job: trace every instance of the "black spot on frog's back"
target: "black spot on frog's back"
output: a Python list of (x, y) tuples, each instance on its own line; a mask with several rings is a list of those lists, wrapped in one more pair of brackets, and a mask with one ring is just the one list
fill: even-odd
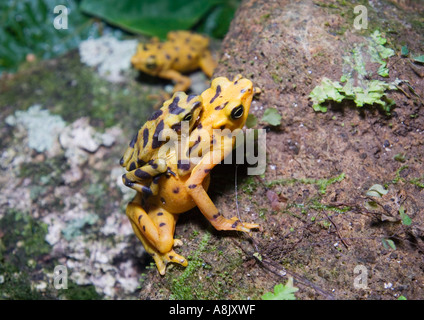
[(148, 121), (156, 120), (158, 118), (163, 114), (163, 111), (162, 110), (158, 110), (156, 111), (149, 117)]
[(221, 87), (222, 86), (218, 85), (216, 91), (215, 95), (214, 95), (210, 101), (210, 103), (213, 103), (218, 96), (220, 95), (221, 91)]
[(177, 115), (183, 112), (184, 110), (183, 108), (179, 107), (178, 102), (179, 104), (179, 98), (177, 95), (177, 98), (176, 96), (168, 107), (169, 111), (171, 114), (175, 114)]
[(143, 131), (143, 147), (144, 149), (147, 145), (149, 138), (149, 129), (147, 128), (146, 127)]

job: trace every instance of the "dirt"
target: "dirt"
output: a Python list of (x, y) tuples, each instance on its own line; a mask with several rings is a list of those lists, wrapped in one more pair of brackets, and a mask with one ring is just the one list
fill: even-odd
[[(241, 257), (239, 268), (227, 268), (236, 282), (223, 286), (222, 263), (228, 263), (214, 251), (201, 253), (203, 261), (208, 261), (210, 276), (205, 279), (203, 267), (191, 276), (204, 286), (189, 283), (196, 298), (259, 298), (279, 283), (286, 283), (288, 277), (294, 277), (294, 286), (301, 288), (295, 295), (300, 299), (397, 299), (402, 296), (408, 299), (421, 299), (424, 293), (423, 262), (424, 200), (423, 180), (424, 128), (422, 101), (424, 95), (423, 66), (400, 56), (400, 47), (406, 45), (416, 56), (423, 52), (422, 40), (423, 21), (419, 14), (424, 8), (416, 2), (373, 1), (372, 7), (364, 2), (368, 9), (369, 29), (358, 31), (353, 28), (353, 5), (342, 1), (244, 1), (222, 45), (220, 64), (214, 75), (231, 77), (238, 73), (248, 76), (263, 92), (252, 105), (251, 111), (259, 120), (267, 108), (276, 107), (282, 116), (282, 125), (274, 127), (260, 121), (257, 128), (266, 128), (267, 169), (263, 176), (245, 176), (240, 167), (238, 178), (238, 204), (243, 221), (260, 223), (261, 229), (249, 235), (217, 232), (210, 230), (196, 211), (181, 218), (176, 235), (187, 240), (194, 229), (199, 231), (196, 239), (212, 231), (210, 246), (226, 248), (224, 253), (230, 261)], [(416, 93), (403, 86), (386, 94), (397, 103), (389, 116), (375, 105), (358, 108), (351, 101), (340, 103), (329, 102), (327, 113), (315, 112), (308, 95), (324, 76), (337, 81), (342, 75), (343, 56), (352, 52), (355, 44), (364, 42), (376, 28), (387, 38), (387, 46), (393, 48), (397, 54), (388, 60), (389, 78), (376, 76), (376, 64), (367, 64), (366, 68), (373, 71), (371, 78), (389, 82), (397, 79), (408, 80)], [(229, 217), (235, 213), (234, 166), (214, 169), (210, 192), (216, 205)], [(148, 276), (146, 289), (141, 291), (141, 298), (168, 298), (175, 290), (170, 284), (184, 272), (179, 268), (174, 268), (163, 279), (153, 273)], [(367, 196), (367, 190), (376, 183), (386, 187), (388, 193), (380, 198)], [(330, 179), (342, 175), (343, 179), (328, 185), (324, 191), (318, 185), (318, 179)], [(183, 255), (198, 250), (196, 241), (188, 241), (187, 247), (180, 248)], [(401, 220), (401, 210), (411, 218), (411, 224)], [(367, 203), (372, 201), (375, 206), (369, 209)], [(155, 296), (151, 292), (163, 292)]]

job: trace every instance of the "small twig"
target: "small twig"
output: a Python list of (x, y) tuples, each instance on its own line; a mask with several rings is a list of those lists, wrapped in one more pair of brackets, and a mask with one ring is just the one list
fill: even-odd
[(349, 249), (349, 247), (347, 243), (341, 235), (336, 224), (335, 223), (330, 217), (328, 214), (326, 214), (327, 218), (331, 223), (334, 227), (336, 231), (336, 233), (346, 248), (347, 249)]

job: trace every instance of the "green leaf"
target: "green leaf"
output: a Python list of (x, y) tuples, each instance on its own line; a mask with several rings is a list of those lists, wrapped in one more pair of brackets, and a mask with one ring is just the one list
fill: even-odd
[(424, 55), (423, 55), (413, 58), (414, 61), (420, 63), (424, 63)]
[(252, 128), (256, 126), (258, 121), (257, 117), (256, 116), (252, 114), (248, 114), (248, 116), (246, 120), (246, 127), (248, 128)]
[(399, 296), (397, 300), (406, 300), (408, 299), (404, 296), (403, 295)]
[(223, 0), (222, 3), (217, 5), (196, 25), (195, 30), (198, 32), (203, 33), (215, 38), (223, 38), (227, 32), (232, 19), (233, 19), (235, 12), (241, 1), (242, 0)]
[(294, 278), (290, 277), (287, 282), (286, 285), (280, 284), (279, 284), (274, 287), (274, 293), (270, 292), (265, 293), (261, 298), (264, 300), (296, 300), (294, 293), (298, 291), (299, 289), (293, 286), (293, 279)]
[(380, 197), (388, 193), (388, 190), (384, 189), (384, 188), (382, 185), (378, 184), (374, 184), (373, 186), (369, 188), (366, 194), (367, 196), (376, 197)]
[(340, 103), (343, 99), (345, 97), (338, 92), (343, 89), (339, 82), (331, 80), (325, 77), (321, 80), (321, 84), (315, 87), (312, 91), (309, 96), (313, 103), (313, 109), (316, 111), (326, 112), (327, 108), (321, 105), (324, 102), (328, 100), (332, 100)]
[(186, 30), (191, 28), (197, 23), (215, 6), (223, 1), (221, 0), (158, 0), (154, 1), (148, 0), (140, 0), (136, 1), (130, 0), (83, 0), (81, 4), (81, 10), (91, 15), (99, 17), (110, 23), (128, 31), (158, 37), (164, 39), (169, 31), (176, 30)]
[(401, 47), (401, 55), (405, 57), (408, 56), (409, 52), (409, 51), (406, 45), (405, 45)]
[(270, 108), (266, 109), (262, 118), (261, 121), (265, 122), (273, 126), (278, 126), (281, 124), (281, 120), (282, 116), (281, 116), (276, 108)]
[[(64, 1), (58, 0), (11, 0), (7, 1), (0, 1), (0, 72), (5, 71), (12, 72), (16, 70), (22, 62), (24, 62), (28, 54), (33, 54), (39, 58), (44, 59), (48, 59), (59, 55), (71, 49), (76, 48), (81, 41), (86, 39), (90, 36), (94, 37), (98, 35), (98, 27), (93, 24), (91, 19), (82, 14), (78, 9), (78, 0), (72, 0)], [(64, 5), (68, 10), (68, 20), (67, 29), (56, 29), (53, 24), (55, 19), (61, 12), (54, 14), (54, 8), (58, 5)]]
[(405, 212), (403, 205), (401, 205), (399, 209), (399, 212), (402, 222), (403, 225), (407, 225), (407, 226), (411, 225), (412, 221), (411, 219)]
[(382, 64), (379, 68), (377, 72), (380, 76), (384, 77), (388, 77), (389, 75), (389, 70), (386, 66), (386, 64)]
[(394, 250), (396, 250), (396, 246), (393, 240), (388, 239), (384, 239), (383, 237), (382, 241), (383, 247), (387, 249), (390, 247), (391, 248)]

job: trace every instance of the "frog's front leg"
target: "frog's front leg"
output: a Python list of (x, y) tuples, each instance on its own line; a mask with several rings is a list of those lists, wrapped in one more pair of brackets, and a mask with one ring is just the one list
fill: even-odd
[(182, 91), (185, 92), (190, 88), (191, 82), (190, 78), (182, 75), (182, 74), (177, 71), (169, 69), (164, 71), (160, 72), (158, 76), (165, 79), (172, 80), (176, 83), (175, 84), (173, 91), (174, 92)]
[(205, 74), (210, 78), (212, 78), (213, 73), (217, 65), (210, 52), (208, 51), (204, 51), (206, 52), (203, 52), (200, 58), (199, 63), (200, 67)]
[[(160, 176), (159, 175), (167, 171), (167, 162), (163, 159), (155, 159), (150, 161), (142, 167), (135, 169), (135, 168), (122, 176), (122, 180), (125, 185), (141, 193), (148, 195), (155, 195), (158, 193), (158, 189), (157, 180)], [(153, 180), (149, 188), (146, 184), (149, 180)]]
[(214, 204), (203, 187), (202, 182), (216, 164), (218, 164), (222, 159), (221, 153), (212, 151), (206, 154), (195, 167), (185, 185), (188, 192), (202, 213), (217, 230), (235, 230), (249, 232), (250, 229), (259, 228), (259, 224), (247, 223), (241, 222), (237, 217), (233, 217), (230, 219), (225, 218), (219, 211)]

